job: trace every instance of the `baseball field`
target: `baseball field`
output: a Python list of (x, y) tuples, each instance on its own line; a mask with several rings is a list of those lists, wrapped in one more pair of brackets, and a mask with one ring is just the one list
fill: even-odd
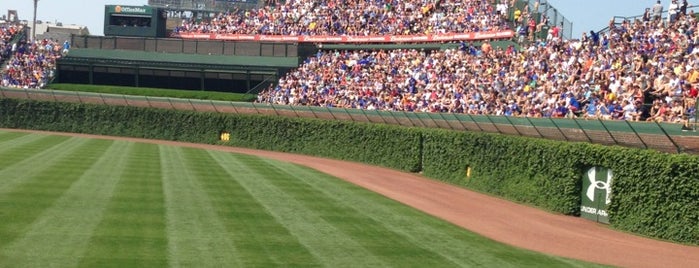
[(586, 267), (595, 265), (520, 249), (496, 242), (372, 192), (309, 168), (259, 157), (218, 151), (125, 141), (0, 131), (0, 267), (134, 267), (188, 266), (193, 267), (270, 267), (274, 266), (327, 267)]

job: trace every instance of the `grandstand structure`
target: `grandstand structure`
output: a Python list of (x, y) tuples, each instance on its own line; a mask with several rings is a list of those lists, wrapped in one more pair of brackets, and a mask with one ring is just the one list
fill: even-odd
[[(235, 10), (236, 14), (263, 12), (270, 12), (303, 4), (307, 8), (315, 8), (321, 4), (310, 1), (289, 1), (282, 3), (259, 1), (197, 1), (153, 0), (145, 7), (105, 6), (105, 37), (87, 36), (73, 36), (70, 40), (72, 51), (59, 60), (55, 81), (63, 83), (80, 83), (137, 86), (153, 86), (184, 89), (256, 93), (278, 82), (279, 78), (300, 64), (324, 45), (364, 44), (362, 48), (369, 48), (366, 44), (375, 44), (373, 49), (381, 49), (379, 44), (405, 46), (409, 43), (421, 43), (428, 48), (434, 44), (447, 44), (451, 42), (509, 39), (514, 35), (508, 26), (501, 29), (485, 29), (481, 31), (458, 33), (446, 32), (429, 34), (413, 33), (409, 34), (357, 35), (299, 35), (235, 33), (191, 32), (182, 31), (180, 26), (189, 23), (204, 23), (217, 20)], [(161, 34), (142, 35), (162, 31), (147, 30), (161, 25), (148, 28), (114, 25), (115, 17), (139, 15), (143, 22), (160, 22), (162, 13), (167, 14), (167, 38), (161, 38)], [(124, 14), (125, 11), (142, 11), (143, 14)], [(147, 81), (173, 81), (161, 85)], [(103, 50), (118, 50), (123, 52), (113, 53)], [(496, 43), (499, 47), (513, 44), (507, 44)], [(152, 13), (152, 20), (145, 20)]]
[(302, 58), (310, 52), (308, 47), (296, 44), (260, 42), (251, 42), (239, 43), (208, 40), (193, 40), (127, 37), (73, 36), (71, 42), (73, 46), (70, 53), (60, 59), (57, 69), (57, 82), (67, 83), (113, 85), (126, 86), (217, 91), (221, 92), (244, 93), (262, 89), (274, 83), (281, 75), (298, 66)]
[[(122, 33), (107, 36), (74, 35), (70, 38), (70, 51), (57, 57), (52, 71), (39, 76), (55, 82), (189, 89), (258, 94), (257, 102), (276, 106), (315, 106), (330, 110), (330, 108), (356, 109), (406, 113), (450, 113), (470, 116), (500, 116), (507, 118), (573, 118), (618, 121), (646, 121), (680, 126), (696, 131), (696, 88), (671, 89), (669, 81), (680, 81), (670, 77), (671, 73), (688, 81), (693, 66), (699, 66), (699, 58), (686, 46), (683, 57), (670, 60), (672, 69), (667, 66), (669, 52), (664, 49), (659, 53), (651, 46), (647, 52), (613, 53), (614, 42), (625, 42), (617, 37), (631, 30), (647, 39), (650, 32), (671, 30), (674, 24), (664, 24), (660, 30), (626, 21), (596, 36), (572, 37), (572, 24), (546, 1), (488, 1), (423, 0), (422, 1), (357, 1), (339, 10), (335, 1), (185, 1), (185, 0), (149, 0), (149, 7), (105, 6), (105, 27), (122, 11), (145, 11), (138, 15), (147, 21), (147, 16), (159, 16), (149, 21), (166, 22), (165, 38), (161, 31), (141, 31), (140, 28), (118, 29)], [(679, 39), (652, 39), (658, 47), (673, 46)], [(14, 87), (40, 87), (48, 82), (33, 81), (29, 86), (12, 81)], [(696, 26), (696, 19), (682, 17), (683, 23)], [(152, 36), (143, 36), (147, 32), (161, 32)], [(653, 83), (665, 83), (662, 87), (651, 86)], [(60, 48), (60, 44), (42, 44)]]

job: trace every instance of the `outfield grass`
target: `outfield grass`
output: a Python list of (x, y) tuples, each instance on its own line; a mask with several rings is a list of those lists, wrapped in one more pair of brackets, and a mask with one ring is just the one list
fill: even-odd
[(135, 267), (185, 266), (200, 267), (269, 267), (274, 266), (325, 267), (586, 267), (595, 265), (527, 251), (500, 244), (346, 182), (301, 166), (244, 155), (159, 145), (0, 131), (0, 267)]
[(235, 101), (239, 101), (248, 102), (252, 101), (256, 98), (256, 94), (230, 93), (210, 91), (184, 90), (152, 88), (129, 87), (117, 86), (92, 85), (78, 84), (60, 84), (56, 83), (49, 86), (50, 89), (81, 92), (104, 93), (140, 96), (159, 97), (182, 98), (208, 100)]

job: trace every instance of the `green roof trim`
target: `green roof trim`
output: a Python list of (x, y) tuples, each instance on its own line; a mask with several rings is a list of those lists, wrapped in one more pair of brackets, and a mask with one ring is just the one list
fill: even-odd
[(254, 56), (239, 56), (217, 55), (188, 54), (178, 53), (165, 53), (125, 50), (97, 49), (81, 48), (79, 49), (73, 49), (63, 58), (69, 61), (79, 59), (98, 59), (116, 61), (147, 62), (155, 62), (177, 64), (209, 65), (232, 66), (268, 67), (281, 68), (294, 68), (299, 66), (299, 57), (276, 57)]

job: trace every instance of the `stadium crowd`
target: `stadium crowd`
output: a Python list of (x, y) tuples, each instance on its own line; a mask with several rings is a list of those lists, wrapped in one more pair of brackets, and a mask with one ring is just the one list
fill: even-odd
[[(528, 10), (514, 10), (514, 24), (522, 38), (521, 47), (493, 47), (487, 42), (477, 46), (471, 43), (462, 43), (451, 49), (440, 50), (407, 49), (385, 50), (321, 50), (281, 78), (278, 83), (258, 95), (258, 102), (291, 105), (300, 105), (417, 112), (440, 112), (539, 117), (569, 117), (680, 122), (696, 116), (696, 102), (699, 84), (699, 32), (697, 18), (678, 3), (677, 10), (665, 19), (656, 14), (656, 7), (648, 8), (642, 18), (617, 25), (610, 22), (610, 31), (600, 34), (595, 32), (583, 33), (579, 39), (562, 39), (554, 26), (548, 29), (548, 35), (533, 35), (546, 28), (531, 21), (532, 16)], [(509, 5), (493, 5), (488, 1), (424, 0), (394, 1), (382, 0), (324, 1), (319, 4), (309, 0), (298, 0), (256, 10), (222, 13), (207, 23), (186, 23), (179, 30), (209, 32), (296, 34), (357, 34), (480, 31), (503, 27)], [(38, 40), (8, 47), (8, 39), (18, 28), (3, 28), (0, 32), (0, 49), (10, 52), (2, 73), (1, 86), (23, 88), (41, 88), (53, 76), (56, 61), (67, 48), (52, 40)]]
[(677, 122), (683, 122), (696, 115), (695, 104), (699, 82), (699, 32), (696, 16), (679, 14), (673, 18), (665, 20), (651, 18), (625, 22), (620, 25), (610, 24), (612, 30), (602, 35), (592, 32), (583, 34), (579, 40), (564, 40), (551, 34), (545, 39), (526, 45), (520, 50), (512, 48), (493, 48), (487, 41), (480, 48), (466, 43), (455, 49), (429, 51), (410, 49), (389, 50), (321, 51), (279, 80), (279, 84), (259, 94), (258, 101), (268, 103), (353, 108), (375, 110), (458, 113), (542, 117), (570, 117)]
[(31, 42), (20, 42), (13, 46), (11, 53), (12, 56), (7, 61), (2, 73), (2, 80), (0, 83), (3, 87), (20, 88), (41, 88), (45, 86), (54, 75), (56, 64), (56, 60), (61, 57), (64, 52), (64, 45), (53, 40), (44, 39)]
[(470, 0), (407, 0), (403, 1), (393, 0), (333, 0), (327, 1), (291, 0), (284, 3), (250, 10), (236, 10), (220, 13), (210, 19), (198, 21), (191, 19), (183, 21), (181, 26), (176, 28), (174, 32), (185, 33), (266, 34), (275, 35), (356, 35), (360, 36), (389, 34), (398, 35), (414, 34), (479, 32), (506, 29), (510, 28), (507, 18), (507, 4), (493, 5), (492, 1)]
[(20, 31), (24, 28), (21, 26), (10, 24), (6, 24), (4, 25), (0, 25), (0, 63), (1, 63), (8, 59), (11, 55), (13, 48), (11, 41), (19, 31)]

